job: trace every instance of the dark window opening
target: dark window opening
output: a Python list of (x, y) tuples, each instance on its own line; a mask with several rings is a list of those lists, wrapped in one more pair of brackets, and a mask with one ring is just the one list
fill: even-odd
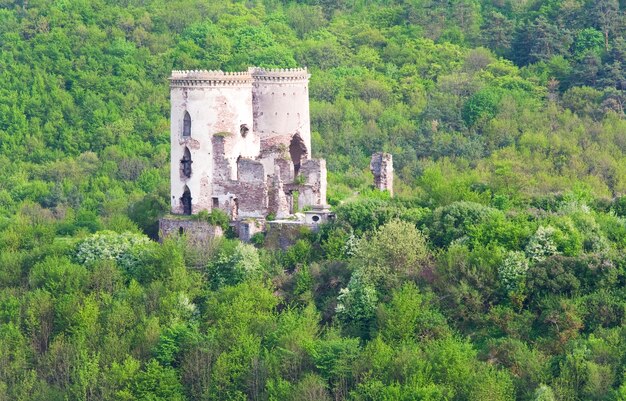
[(286, 193), (287, 203), (288, 201), (289, 210), (290, 214), (293, 214), (299, 212), (299, 191), (290, 191)]
[(191, 155), (189, 150), (186, 146), (185, 149), (183, 157), (181, 160), (181, 166), (182, 172), (184, 177), (190, 178), (192, 170), (190, 165), (194, 162), (191, 159)]
[(217, 197), (213, 197), (212, 200), (212, 207), (214, 208), (218, 208), (219, 206), (219, 199)]
[(241, 136), (245, 138), (247, 135), (249, 131), (249, 128), (247, 124), (243, 124), (241, 125), (240, 126), (240, 132)]
[(312, 216), (312, 221), (314, 222), (318, 222), (320, 219), (320, 217), (316, 215)]
[(179, 232), (179, 236), (182, 236), (184, 234), (184, 230), (183, 227), (179, 227), (178, 234)]
[(289, 149), (290, 156), (294, 166), (294, 178), (299, 174), (301, 163), (302, 158), (307, 156), (307, 149), (305, 144), (299, 133), (296, 133), (293, 137), (290, 144)]
[(188, 112), (186, 111), (184, 116), (183, 123), (183, 137), (190, 137), (191, 135), (191, 118)]
[(183, 194), (181, 198), (181, 202), (183, 207), (183, 214), (187, 215), (191, 215), (192, 213), (192, 199), (191, 194), (189, 188), (186, 186)]

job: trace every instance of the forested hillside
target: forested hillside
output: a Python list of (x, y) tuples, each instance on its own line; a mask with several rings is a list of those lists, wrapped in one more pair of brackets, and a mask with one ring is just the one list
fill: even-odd
[[(0, 400), (564, 400), (626, 400), (626, 3), (622, 0), (305, 0), (300, 2), (199, 0), (0, 0)], [(314, 153), (329, 160), (329, 198), (338, 220), (314, 234), (303, 229), (300, 240), (287, 251), (271, 250), (260, 235), (252, 245), (225, 238), (198, 250), (181, 239), (156, 244), (156, 220), (169, 206), (169, 75), (172, 69), (244, 70), (249, 66), (309, 68)], [(394, 154), (396, 198), (372, 190), (368, 165), (370, 153), (383, 150)]]

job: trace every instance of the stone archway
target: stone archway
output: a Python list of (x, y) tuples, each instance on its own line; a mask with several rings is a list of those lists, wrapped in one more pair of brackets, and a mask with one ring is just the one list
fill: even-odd
[(183, 177), (190, 178), (191, 176), (192, 171), (191, 166), (193, 162), (191, 158), (191, 155), (189, 150), (186, 146), (185, 148), (183, 157), (181, 160), (181, 170)]
[(289, 151), (294, 168), (294, 178), (298, 175), (301, 165), (302, 158), (306, 157), (308, 153), (306, 146), (302, 138), (298, 132), (292, 138), (291, 143), (290, 141)]
[(189, 188), (185, 185), (183, 194), (181, 198), (181, 202), (183, 207), (183, 214), (187, 215), (191, 215), (192, 213), (192, 199), (191, 194)]
[(186, 110), (185, 112), (183, 122), (183, 131), (182, 133), (183, 137), (190, 137), (191, 135), (191, 119), (190, 115)]

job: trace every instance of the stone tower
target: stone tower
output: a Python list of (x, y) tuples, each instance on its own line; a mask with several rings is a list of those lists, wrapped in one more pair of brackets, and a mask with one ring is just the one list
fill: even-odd
[[(214, 195), (214, 184), (217, 179), (237, 179), (237, 165), (240, 158), (252, 158), (258, 155), (260, 148), (259, 138), (255, 136), (253, 131), (252, 88), (252, 78), (249, 72), (226, 73), (219, 71), (173, 71), (170, 79), (171, 97), (171, 209), (174, 214), (194, 214), (201, 210), (208, 210), (219, 205), (219, 201)], [(217, 161), (222, 165), (216, 166), (214, 144), (216, 135), (222, 139), (220, 143), (222, 155)]]
[(253, 67), (244, 72), (226, 73), (219, 71), (173, 71), (170, 79), (171, 93), (171, 213), (189, 215), (218, 208), (228, 214), (232, 222), (264, 218), (269, 215), (285, 218), (302, 211), (326, 204), (326, 161), (311, 159), (311, 146), (308, 89), (309, 74), (306, 69), (285, 69), (269, 70)]
[(291, 160), (293, 166), (289, 166), (293, 176), (298, 175), (304, 161), (311, 158), (311, 143), (308, 84), (310, 75), (306, 69), (284, 69), (268, 70), (254, 67), (249, 69), (252, 79), (252, 95), (254, 130), (260, 138), (261, 151), (260, 158), (267, 171), (273, 169), (275, 159), (279, 158)]

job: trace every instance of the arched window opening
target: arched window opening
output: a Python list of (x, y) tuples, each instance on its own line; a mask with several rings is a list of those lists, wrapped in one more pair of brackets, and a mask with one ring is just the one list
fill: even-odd
[(292, 139), (289, 147), (289, 151), (294, 168), (294, 178), (299, 174), (301, 163), (302, 158), (307, 155), (307, 149), (305, 144), (299, 133), (296, 133)]
[(181, 170), (184, 177), (189, 178), (190, 178), (192, 172), (191, 165), (193, 162), (191, 159), (191, 155), (189, 150), (186, 146), (185, 148), (183, 157), (181, 160)]
[(192, 199), (191, 194), (189, 189), (186, 185), (183, 194), (181, 198), (181, 202), (183, 207), (183, 214), (187, 215), (191, 215), (192, 213)]
[(185, 113), (183, 121), (183, 137), (190, 137), (191, 135), (191, 119), (190, 115), (186, 110)]

